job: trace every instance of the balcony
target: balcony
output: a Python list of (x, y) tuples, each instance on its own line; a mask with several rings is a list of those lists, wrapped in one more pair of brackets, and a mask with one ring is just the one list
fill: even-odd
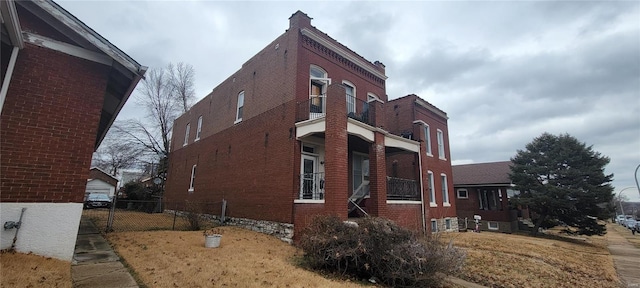
[(419, 201), (421, 200), (419, 191), (420, 191), (418, 182), (414, 180), (398, 178), (394, 177), (387, 177), (387, 200), (398, 200)]
[[(308, 100), (297, 103), (296, 116), (296, 122), (316, 119), (325, 117), (326, 107), (326, 95), (317, 95), (319, 96), (312, 95), (310, 99)], [(360, 99), (348, 95), (346, 96), (347, 106), (345, 113), (347, 117), (372, 126), (375, 126), (375, 118), (374, 111), (369, 108), (369, 103)]]

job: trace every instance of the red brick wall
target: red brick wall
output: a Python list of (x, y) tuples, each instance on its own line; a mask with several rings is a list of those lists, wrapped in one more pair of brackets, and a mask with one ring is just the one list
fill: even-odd
[(421, 205), (411, 204), (390, 204), (387, 206), (388, 214), (388, 218), (392, 220), (399, 225), (406, 228), (416, 231), (422, 231), (422, 209)]
[[(298, 182), (294, 162), (294, 152), (297, 146), (297, 140), (295, 139), (294, 116), (295, 107), (288, 102), (260, 115), (248, 119), (215, 135), (207, 137), (171, 153), (166, 191), (166, 201), (199, 201), (220, 202), (227, 199), (227, 216), (292, 223), (293, 200), (296, 195)], [(193, 193), (188, 192), (192, 167), (195, 163), (197, 167)]]
[(5, 202), (82, 202), (89, 172), (90, 162), (95, 143), (99, 119), (105, 91), (109, 68), (100, 64), (74, 57), (44, 48), (26, 44), (25, 48), (20, 51), (1, 115), (0, 132), (0, 201)]
[(214, 88), (212, 92), (197, 103), (185, 114), (176, 119), (174, 126), (172, 140), (172, 152), (183, 148), (186, 124), (190, 122), (189, 144), (193, 143), (196, 135), (198, 117), (203, 116), (203, 121), (201, 139), (218, 133), (235, 125), (238, 94), (244, 90), (243, 122), (247, 120), (284, 104), (295, 106), (295, 103), (289, 101), (294, 100), (295, 58), (297, 47), (297, 33), (287, 32), (280, 36), (252, 58), (243, 64), (242, 68)]

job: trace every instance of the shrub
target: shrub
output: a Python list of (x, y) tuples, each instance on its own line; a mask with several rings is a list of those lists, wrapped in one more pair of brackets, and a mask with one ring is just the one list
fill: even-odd
[(410, 231), (397, 225), (388, 219), (380, 218), (364, 218), (357, 225), (345, 223), (335, 216), (318, 216), (312, 222), (310, 226), (306, 228), (301, 237), (300, 244), (305, 253), (303, 257), (305, 263), (313, 269), (321, 269), (366, 279), (373, 279), (383, 284), (395, 287), (435, 287), (440, 286), (445, 275), (453, 273), (460, 268), (465, 256), (463, 252), (449, 245), (443, 245), (433, 238), (420, 238)]

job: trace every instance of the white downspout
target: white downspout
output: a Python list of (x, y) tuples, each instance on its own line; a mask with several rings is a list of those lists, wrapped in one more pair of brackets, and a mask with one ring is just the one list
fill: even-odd
[(6, 96), (12, 75), (15, 65), (18, 53), (18, 52), (20, 48), (16, 46), (14, 46), (11, 54), (6, 73), (0, 91), (0, 114), (2, 111), (3, 105), (6, 98)]
[(422, 221), (423, 235), (426, 235), (426, 220), (425, 209), (424, 196), (422, 167), (421, 154), (422, 150), (420, 149), (419, 153), (418, 151), (419, 160), (420, 186), (421, 205), (422, 207)]

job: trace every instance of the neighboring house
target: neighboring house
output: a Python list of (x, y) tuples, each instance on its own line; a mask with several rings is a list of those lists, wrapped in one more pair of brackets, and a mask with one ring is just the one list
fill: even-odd
[[(16, 251), (42, 255), (71, 261), (79, 225), (92, 155), (146, 69), (61, 7), (51, 0), (21, 1), (1, 0), (0, 5), (2, 24), (1, 46), (2, 86), (0, 92), (0, 222), (18, 221), (25, 208), (15, 246)], [(17, 230), (13, 229), (0, 229), (0, 249), (11, 248)]]
[[(426, 174), (431, 168), (436, 173), (449, 173), (448, 143), (442, 143), (446, 160), (427, 159), (423, 140), (408, 138), (386, 128), (389, 120), (398, 122), (397, 126), (420, 130), (418, 120), (431, 124), (433, 117), (433, 149), (436, 150), (436, 125), (443, 132), (442, 141), (446, 142), (446, 114), (413, 95), (404, 100), (387, 101), (385, 67), (381, 62), (370, 62), (311, 25), (311, 18), (299, 11), (290, 16), (290, 28), (252, 58), (187, 112), (175, 120), (166, 186), (165, 202), (191, 201), (226, 202), (226, 216), (243, 223), (270, 224), (279, 236), (290, 239), (292, 228), (297, 233), (309, 223), (315, 215), (330, 214), (345, 219), (367, 215), (386, 217), (417, 231), (430, 231), (429, 219), (450, 217), (448, 223), (454, 227), (455, 207), (445, 212), (444, 203), (438, 207), (430, 207), (427, 193)], [(387, 119), (387, 111), (397, 103), (406, 106), (404, 101), (412, 101), (428, 108), (404, 106), (401, 119)], [(399, 168), (414, 170), (395, 174), (390, 173), (397, 155)], [(424, 118), (411, 113), (426, 110)], [(450, 188), (452, 184), (448, 175), (445, 181)]]
[(462, 222), (461, 227), (463, 227), (465, 218), (469, 229), (475, 229), (474, 216), (478, 214), (481, 218), (479, 229), (484, 230), (498, 231), (510, 233), (519, 230), (523, 224), (530, 224), (527, 220), (529, 217), (527, 209), (518, 209), (510, 207), (509, 198), (518, 192), (512, 189), (513, 186), (509, 177), (511, 161), (506, 161), (501, 162), (481, 163), (452, 166), (453, 172), (453, 182), (456, 198), (457, 215)]
[(96, 167), (90, 168), (89, 178), (87, 182), (85, 193), (85, 201), (89, 194), (104, 194), (112, 198), (115, 196), (115, 192), (118, 185), (118, 179), (111, 175)]

